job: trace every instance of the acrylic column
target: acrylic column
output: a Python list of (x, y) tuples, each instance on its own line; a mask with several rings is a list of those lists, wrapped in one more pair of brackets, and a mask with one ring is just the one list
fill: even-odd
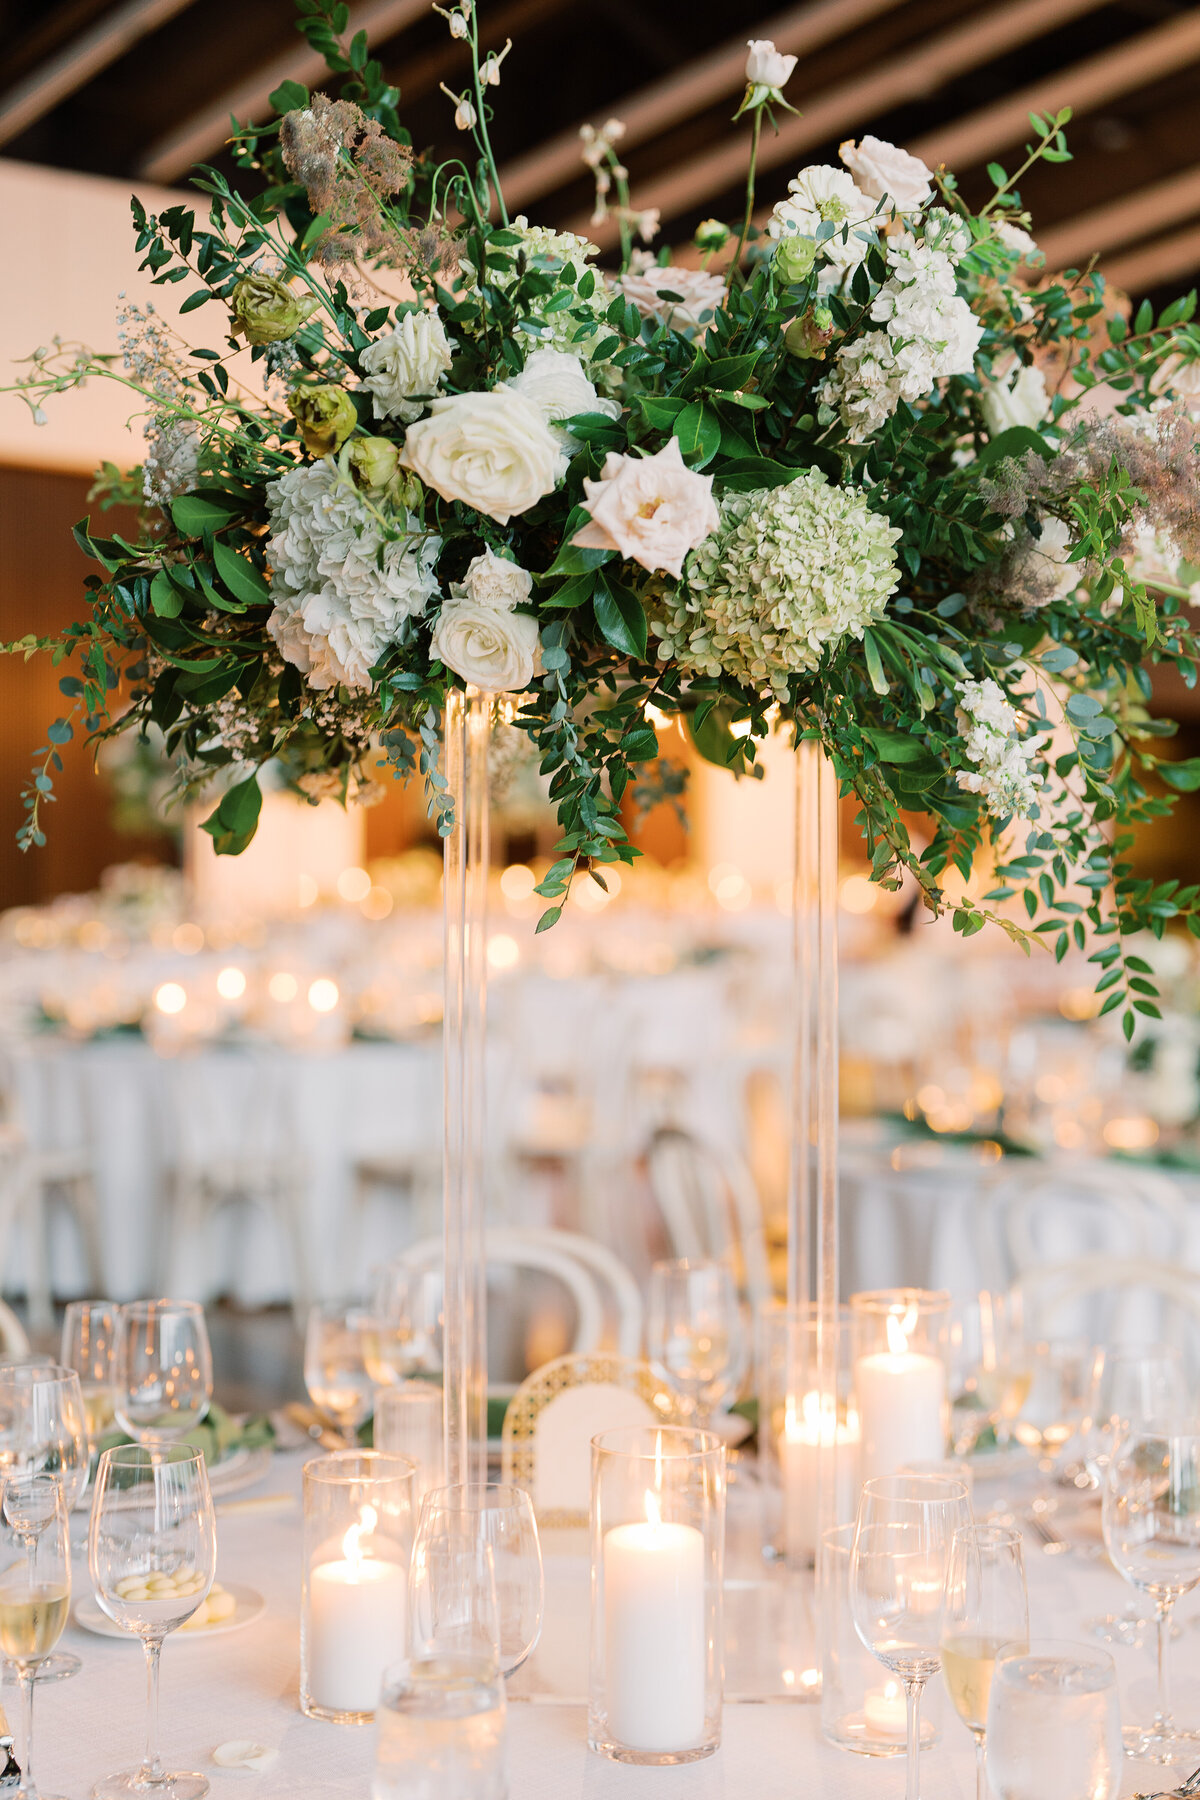
[(451, 1484), (486, 1480), (486, 1256), (484, 1230), (485, 1045), (487, 980), (488, 780), (495, 702), (493, 695), (453, 690), (447, 696), (444, 730), (445, 781), (453, 807), (453, 826), (444, 843), (444, 970), (445, 1002), (443, 1032), (444, 1108), (444, 1265), (443, 1340), (445, 1447), (445, 1480)]

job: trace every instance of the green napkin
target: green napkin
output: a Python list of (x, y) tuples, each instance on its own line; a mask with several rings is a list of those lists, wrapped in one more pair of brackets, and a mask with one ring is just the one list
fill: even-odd
[[(202, 1450), (207, 1466), (214, 1467), (240, 1449), (253, 1449), (274, 1445), (276, 1433), (269, 1417), (264, 1414), (250, 1415), (239, 1421), (214, 1402), (204, 1421), (187, 1433), (180, 1441)], [(129, 1437), (118, 1430), (111, 1430), (99, 1440), (98, 1447), (101, 1451), (132, 1442)]]

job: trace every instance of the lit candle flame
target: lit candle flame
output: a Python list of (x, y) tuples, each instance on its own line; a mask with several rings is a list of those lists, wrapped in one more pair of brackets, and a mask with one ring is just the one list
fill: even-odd
[(903, 1316), (889, 1312), (886, 1316), (886, 1327), (889, 1351), (895, 1355), (904, 1355), (908, 1350), (909, 1342), (917, 1322), (918, 1310), (915, 1305), (911, 1305)]
[(378, 1514), (372, 1506), (367, 1505), (363, 1507), (358, 1521), (349, 1527), (343, 1539), (343, 1554), (350, 1568), (352, 1578), (357, 1578), (365, 1559), (362, 1544), (363, 1537), (372, 1534), (378, 1521)]
[(651, 1490), (646, 1490), (644, 1495), (646, 1519), (648, 1524), (654, 1528), (658, 1528), (662, 1522), (661, 1504), (658, 1494)]

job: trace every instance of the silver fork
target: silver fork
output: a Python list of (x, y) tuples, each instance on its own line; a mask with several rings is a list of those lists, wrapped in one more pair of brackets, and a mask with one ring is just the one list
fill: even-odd
[(1189, 1800), (1200, 1793), (1200, 1767), (1176, 1789), (1162, 1791), (1152, 1795), (1135, 1795), (1132, 1800)]
[(1048, 1555), (1058, 1555), (1069, 1553), (1073, 1547), (1070, 1541), (1052, 1524), (1047, 1516), (1044, 1506), (1039, 1506), (1036, 1501), (1024, 1517), (1041, 1541), (1044, 1553)]

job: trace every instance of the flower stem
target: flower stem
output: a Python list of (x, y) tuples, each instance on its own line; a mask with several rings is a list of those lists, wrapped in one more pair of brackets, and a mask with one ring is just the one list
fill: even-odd
[(763, 110), (760, 105), (754, 109), (749, 167), (747, 177), (746, 203), (743, 221), (736, 249), (727, 274), (727, 289), (732, 286), (734, 276), (740, 265), (752, 222), (755, 194), (756, 168)]

